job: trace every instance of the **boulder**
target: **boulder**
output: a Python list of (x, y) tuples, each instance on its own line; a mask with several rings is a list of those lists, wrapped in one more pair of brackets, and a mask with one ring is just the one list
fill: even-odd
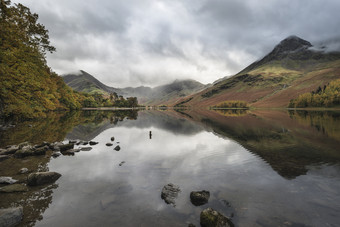
[(207, 203), (209, 199), (210, 195), (210, 192), (208, 191), (202, 190), (204, 191), (192, 191), (190, 194), (190, 199), (192, 204), (196, 206), (199, 206)]
[(59, 145), (60, 152), (62, 152), (63, 154), (63, 152), (74, 148), (74, 144), (72, 143), (68, 144)]
[(171, 183), (165, 185), (162, 190), (161, 194), (161, 198), (168, 204), (173, 204), (175, 207), (175, 199), (177, 198), (178, 194), (181, 190), (180, 190), (179, 186), (177, 186)]
[(200, 215), (200, 221), (201, 227), (232, 227), (234, 226), (230, 219), (227, 217), (216, 211), (211, 208), (207, 208), (202, 211)]
[(114, 150), (119, 151), (121, 149), (119, 145), (117, 145), (114, 149)]
[(69, 143), (72, 144), (76, 144), (78, 142), (75, 140), (69, 140)]
[(21, 221), (23, 217), (23, 207), (12, 207), (14, 208), (0, 209), (0, 226), (9, 227), (18, 225)]
[(92, 141), (90, 141), (89, 144), (90, 145), (92, 146), (98, 144), (98, 142)]
[(106, 143), (106, 146), (113, 146), (113, 144), (111, 143)]
[(17, 180), (16, 180), (11, 177), (0, 177), (0, 184), (13, 184), (17, 182)]
[(27, 192), (28, 190), (27, 186), (24, 184), (11, 184), (13, 185), (8, 185), (0, 188), (0, 193), (8, 193), (23, 192)]
[(113, 137), (111, 137), (111, 141), (114, 141), (116, 139)]
[(32, 173), (28, 176), (27, 181), (27, 185), (31, 186), (35, 186), (40, 185), (52, 183), (59, 179), (61, 176), (62, 175), (56, 172), (35, 172), (37, 173)]

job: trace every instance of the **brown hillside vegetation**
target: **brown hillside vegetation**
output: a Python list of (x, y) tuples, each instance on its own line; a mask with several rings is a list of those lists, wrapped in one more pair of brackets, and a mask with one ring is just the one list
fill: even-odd
[[(294, 37), (289, 37), (276, 46), (273, 51), (261, 60), (252, 64), (234, 76), (220, 82), (211, 87), (193, 95), (177, 100), (171, 100), (175, 103), (186, 101), (186, 106), (197, 107), (207, 107), (216, 105), (219, 103), (230, 100), (237, 100), (246, 101), (250, 107), (263, 108), (278, 108), (287, 107), (291, 99), (295, 99), (301, 94), (315, 90), (320, 86), (321, 87), (336, 79), (340, 78), (340, 53), (336, 52), (328, 53), (320, 51), (313, 51), (308, 48), (312, 45), (306, 45), (307, 41)], [(166, 104), (170, 105), (173, 103), (169, 102)]]

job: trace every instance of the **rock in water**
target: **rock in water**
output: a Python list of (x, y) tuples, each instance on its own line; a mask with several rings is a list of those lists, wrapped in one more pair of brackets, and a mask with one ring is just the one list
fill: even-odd
[(94, 145), (98, 144), (98, 142), (92, 141), (91, 141), (90, 140), (89, 145), (93, 146), (91, 145)]
[(234, 226), (230, 219), (227, 217), (216, 211), (211, 208), (206, 208), (208, 209), (203, 210), (200, 215), (200, 223), (202, 227), (232, 227)]
[(83, 147), (79, 149), (81, 149), (81, 151), (88, 151), (92, 150), (92, 147)]
[(74, 148), (74, 144), (72, 143), (68, 144), (59, 145), (60, 152), (62, 152), (63, 154), (63, 152)]
[(11, 177), (0, 177), (0, 184), (13, 184), (17, 182), (17, 180), (16, 180)]
[(122, 166), (125, 162), (126, 161), (122, 161), (119, 165), (120, 166)]
[(27, 185), (31, 186), (35, 186), (40, 185), (52, 183), (59, 179), (61, 175), (62, 174), (60, 174), (56, 172), (38, 172), (36, 173), (31, 173), (28, 177), (27, 182), (28, 180)]
[(60, 156), (62, 154), (59, 152), (53, 152), (52, 155), (52, 157), (56, 158)]
[(113, 144), (111, 143), (106, 143), (106, 146), (113, 146)]
[(28, 190), (27, 186), (24, 184), (11, 184), (13, 185), (8, 185), (0, 188), (0, 193), (8, 193), (23, 192), (27, 192)]
[(196, 206), (199, 206), (207, 203), (210, 197), (210, 192), (208, 191), (202, 190), (204, 191), (192, 191), (190, 194), (190, 199), (192, 204)]
[(119, 145), (117, 145), (114, 149), (114, 150), (119, 151), (121, 149)]
[(23, 217), (23, 207), (14, 207), (16, 208), (0, 209), (0, 226), (9, 227), (18, 225), (21, 221)]
[(114, 141), (116, 139), (113, 137), (111, 137), (111, 141)]
[(177, 198), (178, 194), (181, 190), (180, 190), (179, 186), (177, 186), (171, 183), (165, 185), (162, 190), (161, 194), (161, 198), (168, 204), (173, 204), (175, 207), (175, 199)]

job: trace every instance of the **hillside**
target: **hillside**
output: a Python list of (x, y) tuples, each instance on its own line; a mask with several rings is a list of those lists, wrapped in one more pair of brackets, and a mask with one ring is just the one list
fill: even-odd
[(81, 108), (82, 103), (85, 98), (84, 96), (72, 91), (57, 74), (53, 73), (46, 63), (46, 52), (54, 52), (55, 48), (50, 45), (48, 32), (43, 25), (38, 23), (38, 15), (30, 12), (30, 9), (20, 4), (11, 5), (10, 1), (2, 1), (0, 15), (0, 73), (1, 77), (0, 84), (0, 117), (9, 117), (18, 116), (25, 118), (45, 116), (47, 111), (56, 110), (60, 110), (77, 109)]
[(340, 52), (327, 52), (313, 48), (311, 43), (295, 36), (290, 36), (279, 43), (270, 53), (260, 60), (253, 63), (237, 74), (229, 78), (225, 79), (198, 93), (184, 98), (171, 105), (182, 102), (188, 106), (203, 107), (212, 106), (227, 100), (240, 100), (248, 102), (250, 106), (255, 107), (264, 108), (287, 107), (291, 99), (295, 99), (301, 94), (315, 90), (320, 86), (321, 87), (340, 77)]
[(68, 74), (63, 76), (64, 82), (75, 90), (81, 92), (86, 92), (91, 94), (98, 93), (103, 94), (107, 94), (115, 92), (119, 95), (130, 97), (137, 97), (140, 104), (149, 105), (159, 105), (167, 102), (170, 100), (177, 100), (181, 98), (203, 90), (206, 86), (194, 80), (176, 80), (172, 83), (159, 86), (153, 88), (144, 86), (136, 87), (116, 88), (107, 86), (101, 82), (92, 75), (84, 71), (80, 70), (80, 72), (76, 74)]

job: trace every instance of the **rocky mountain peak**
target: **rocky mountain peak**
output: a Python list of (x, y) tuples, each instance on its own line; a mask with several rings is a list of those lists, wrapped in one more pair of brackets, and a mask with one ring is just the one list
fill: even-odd
[(300, 50), (307, 49), (313, 45), (309, 42), (305, 40), (293, 35), (288, 37), (283, 40), (276, 46), (272, 52), (273, 53), (277, 54), (291, 52)]

